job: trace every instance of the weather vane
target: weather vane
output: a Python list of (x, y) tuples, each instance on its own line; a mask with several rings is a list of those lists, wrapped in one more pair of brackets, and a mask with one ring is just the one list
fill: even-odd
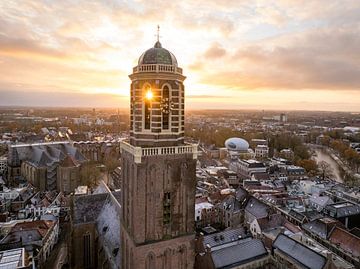
[(157, 25), (157, 33), (156, 38), (157, 36), (157, 40), (159, 43), (160, 35), (160, 27), (161, 26)]

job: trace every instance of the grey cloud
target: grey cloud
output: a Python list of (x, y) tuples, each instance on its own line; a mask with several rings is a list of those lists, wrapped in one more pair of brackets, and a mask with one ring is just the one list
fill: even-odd
[(223, 65), (233, 67), (231, 71), (222, 69), (217, 71), (217, 74), (213, 73), (204, 75), (202, 82), (209, 83), (231, 87), (248, 88), (248, 89), (257, 88), (309, 89), (360, 90), (360, 33), (358, 24), (350, 28), (338, 28), (334, 27), (322, 29), (316, 29), (293, 36), (284, 37), (281, 41), (269, 41), (269, 45), (264, 41), (260, 44), (253, 44), (245, 46), (239, 48), (232, 57), (228, 57)]

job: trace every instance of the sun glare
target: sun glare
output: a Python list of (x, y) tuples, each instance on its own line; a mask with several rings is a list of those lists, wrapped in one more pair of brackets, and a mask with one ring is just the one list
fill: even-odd
[(153, 98), (153, 94), (151, 90), (148, 90), (146, 93), (146, 98), (147, 100), (151, 100)]

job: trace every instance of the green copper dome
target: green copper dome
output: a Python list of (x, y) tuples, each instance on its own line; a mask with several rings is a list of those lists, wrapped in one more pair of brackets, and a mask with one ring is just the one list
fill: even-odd
[(138, 64), (138, 65), (149, 64), (156, 64), (173, 65), (177, 66), (177, 61), (174, 55), (170, 52), (164, 48), (162, 48), (161, 42), (157, 41), (154, 46), (154, 47), (149, 49), (142, 54), (139, 59)]

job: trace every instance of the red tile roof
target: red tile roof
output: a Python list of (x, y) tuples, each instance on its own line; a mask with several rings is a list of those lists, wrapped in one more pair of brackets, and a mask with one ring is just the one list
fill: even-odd
[(301, 232), (301, 229), (297, 226), (288, 221), (285, 221), (284, 223), (284, 227), (293, 233), (296, 233)]
[(36, 221), (26, 222), (18, 223), (11, 229), (11, 233), (12, 232), (27, 230), (37, 230), (43, 238), (46, 234), (47, 234), (48, 230), (52, 228), (55, 224), (55, 222), (54, 221), (46, 220), (38, 220)]
[(329, 239), (333, 244), (337, 245), (342, 249), (348, 252), (352, 253), (353, 256), (360, 257), (360, 238), (350, 233), (345, 230), (338, 227), (336, 227), (331, 234)]

